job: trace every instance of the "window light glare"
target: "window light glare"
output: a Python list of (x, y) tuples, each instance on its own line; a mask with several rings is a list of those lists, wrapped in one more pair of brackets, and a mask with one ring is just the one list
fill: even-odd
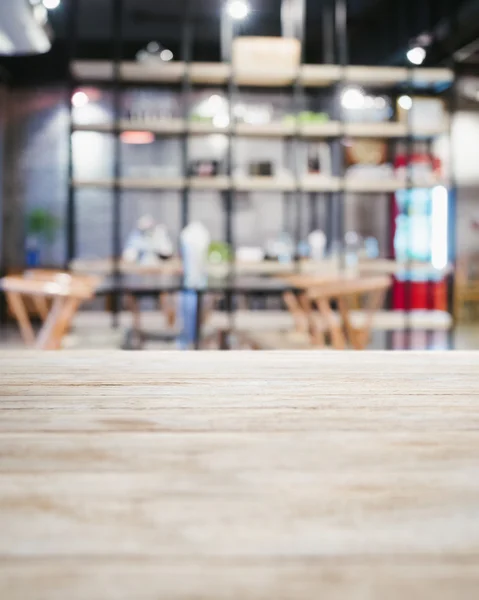
[(407, 53), (407, 57), (410, 63), (418, 66), (422, 64), (425, 59), (427, 54), (425, 49), (421, 47), (415, 47), (410, 49)]
[(431, 227), (432, 238), (431, 241), (431, 260), (432, 264), (435, 269), (442, 270), (446, 268), (448, 264), (448, 257), (449, 253), (448, 242), (448, 191), (446, 187), (442, 186), (436, 186), (432, 191), (432, 204)]
[(224, 128), (228, 127), (230, 123), (230, 119), (228, 115), (226, 114), (219, 113), (214, 116), (212, 122), (214, 127), (219, 128)]
[(61, 0), (43, 0), (43, 4), (46, 9), (49, 10), (54, 10), (60, 6), (61, 2)]
[(89, 98), (87, 94), (83, 91), (78, 91), (73, 94), (72, 99), (72, 105), (76, 108), (82, 108), (86, 106), (89, 102)]
[(363, 92), (360, 88), (355, 88), (351, 87), (343, 91), (341, 98), (341, 103), (344, 108), (349, 110), (362, 109), (365, 104), (365, 96)]
[(398, 100), (399, 107), (407, 111), (411, 110), (412, 106), (413, 106), (413, 102), (411, 97), (406, 95), (402, 95)]
[(228, 14), (235, 20), (241, 20), (245, 19), (248, 15), (250, 10), (248, 5), (245, 1), (241, 0), (231, 0), (227, 5)]

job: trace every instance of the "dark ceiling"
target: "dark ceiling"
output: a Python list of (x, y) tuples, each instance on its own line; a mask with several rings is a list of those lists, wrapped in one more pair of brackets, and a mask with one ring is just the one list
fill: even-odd
[[(428, 64), (441, 64), (459, 48), (477, 39), (479, 31), (479, 0), (347, 0), (348, 60), (354, 64), (405, 64), (405, 54), (409, 44), (422, 34), (429, 34), (431, 45), (428, 55)], [(131, 59), (150, 41), (154, 40), (171, 49), (177, 58), (181, 58), (185, 17), (189, 14), (193, 30), (193, 56), (195, 60), (220, 60), (220, 9), (225, 0), (123, 0), (123, 29), (122, 58)], [(62, 0), (62, 5), (50, 14), (55, 40), (52, 51), (47, 56), (3, 60), (3, 64), (17, 81), (26, 81), (46, 79), (61, 79), (67, 76), (69, 55), (74, 28), (77, 39), (75, 54), (78, 58), (104, 59), (113, 57), (113, 3), (118, 0), (78, 0), (76, 17), (73, 30), (72, 5), (76, 0)], [(326, 61), (325, 43), (333, 29), (324, 18), (324, 7), (331, 4), (331, 0), (306, 0), (305, 60), (312, 63)], [(249, 35), (281, 35), (281, 0), (248, 0), (252, 11), (248, 18), (241, 24), (239, 33)]]

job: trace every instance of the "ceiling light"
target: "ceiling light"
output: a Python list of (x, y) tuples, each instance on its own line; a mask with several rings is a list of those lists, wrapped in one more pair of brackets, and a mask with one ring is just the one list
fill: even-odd
[(407, 52), (407, 57), (410, 63), (418, 66), (422, 64), (425, 59), (427, 54), (425, 49), (421, 47), (414, 47)]
[(227, 5), (227, 9), (229, 14), (233, 19), (237, 20), (241, 20), (245, 19), (248, 15), (250, 10), (248, 4), (243, 0), (231, 0)]
[(50, 10), (54, 10), (60, 6), (61, 2), (61, 0), (43, 0), (43, 4), (46, 9)]
[(153, 41), (151, 42), (149, 42), (146, 48), (148, 52), (149, 53), (153, 54), (159, 52), (160, 48), (160, 46), (157, 42)]
[(407, 110), (407, 111), (411, 109), (413, 105), (413, 102), (411, 97), (406, 95), (402, 95), (398, 100), (398, 104), (402, 109)]
[(341, 103), (344, 109), (363, 109), (365, 102), (365, 96), (363, 91), (359, 88), (350, 87), (344, 90), (341, 96)]
[(76, 108), (81, 108), (85, 106), (89, 103), (89, 98), (87, 94), (83, 91), (78, 91), (73, 94), (72, 99), (72, 105)]
[(172, 51), (168, 49), (165, 49), (161, 51), (160, 56), (161, 60), (168, 62), (172, 60), (174, 55)]

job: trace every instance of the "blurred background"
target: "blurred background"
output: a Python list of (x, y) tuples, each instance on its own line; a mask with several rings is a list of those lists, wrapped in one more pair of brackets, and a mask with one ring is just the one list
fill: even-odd
[(3, 0), (0, 9), (0, 194), (0, 347), (166, 349), (448, 349), (479, 348), (479, 78), (479, 1), (468, 0)]

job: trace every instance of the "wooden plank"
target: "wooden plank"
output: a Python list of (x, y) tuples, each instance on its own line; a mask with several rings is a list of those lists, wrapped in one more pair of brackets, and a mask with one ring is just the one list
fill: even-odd
[(475, 353), (326, 353), (56, 353), (14, 352), (0, 355), (0, 597), (10, 600), (191, 599), (285, 599), (429, 598), (450, 600), (476, 598), (479, 579), (479, 355)]
[(253, 560), (223, 560), (214, 562), (205, 560), (163, 561), (158, 559), (104, 560), (85, 558), (74, 560), (57, 557), (55, 561), (30, 560), (26, 571), (22, 561), (9, 561), (2, 565), (3, 577), (2, 597), (12, 600), (86, 600), (157, 600), (161, 598), (180, 600), (244, 600), (263, 600), (273, 598), (279, 600), (312, 599), (319, 590), (327, 600), (359, 599), (363, 598), (396, 600), (433, 598), (437, 600), (475, 600), (479, 583), (479, 572), (475, 562), (439, 556), (433, 560), (416, 564), (405, 563), (402, 556), (393, 561), (360, 562), (355, 556), (351, 561), (309, 559), (303, 562), (286, 557), (274, 561), (257, 557)]

